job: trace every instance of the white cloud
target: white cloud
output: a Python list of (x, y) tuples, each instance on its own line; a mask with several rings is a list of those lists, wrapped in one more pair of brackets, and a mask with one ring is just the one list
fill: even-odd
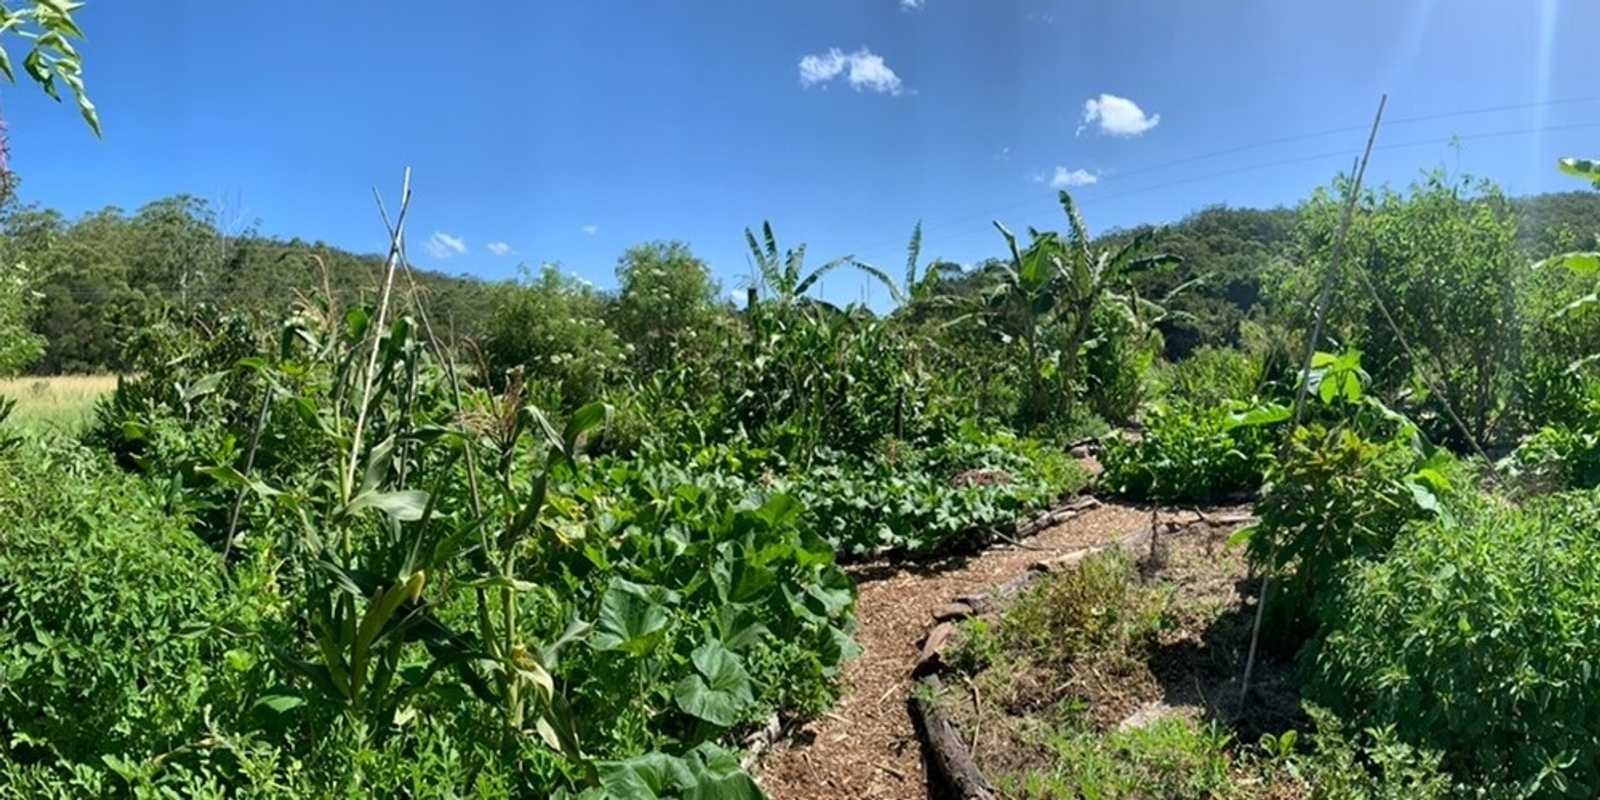
[(1069, 170), (1065, 167), (1057, 166), (1049, 183), (1052, 188), (1061, 189), (1079, 186), (1085, 186), (1097, 183), (1099, 179), (1098, 175), (1082, 169)]
[(504, 256), (514, 252), (511, 246), (506, 242), (491, 242), (486, 245), (487, 249), (495, 256)]
[(592, 224), (582, 226), (581, 231), (588, 235), (593, 235), (599, 232), (600, 229), (598, 225)]
[(467, 248), (464, 239), (440, 232), (436, 232), (424, 242), (425, 249), (430, 256), (437, 259), (446, 259), (466, 252)]
[(1091, 98), (1085, 102), (1083, 116), (1077, 132), (1079, 136), (1090, 126), (1097, 126), (1102, 133), (1117, 136), (1138, 136), (1157, 126), (1160, 121), (1160, 114), (1147, 115), (1133, 100), (1104, 93), (1097, 98)]
[(804, 56), (799, 63), (800, 80), (803, 87), (829, 82), (843, 75), (851, 86), (857, 90), (869, 89), (876, 92), (897, 95), (903, 91), (902, 79), (881, 58), (866, 48), (847, 54), (836, 48), (832, 48), (825, 54)]
[(920, 11), (924, 6), (925, 0), (899, 0), (900, 9), (908, 11)]
[(1010, 160), (1010, 150), (1009, 146), (1001, 148), (999, 152), (995, 154), (993, 158), (998, 161), (1005, 162)]

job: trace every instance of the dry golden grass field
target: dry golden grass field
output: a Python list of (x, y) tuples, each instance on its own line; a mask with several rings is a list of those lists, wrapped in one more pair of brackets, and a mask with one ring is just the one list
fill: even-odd
[(39, 432), (54, 431), (78, 432), (90, 420), (95, 400), (117, 388), (117, 375), (68, 375), (48, 377), (27, 377), (0, 379), (0, 395), (14, 399), (17, 404), (10, 417), (4, 424), (15, 429)]

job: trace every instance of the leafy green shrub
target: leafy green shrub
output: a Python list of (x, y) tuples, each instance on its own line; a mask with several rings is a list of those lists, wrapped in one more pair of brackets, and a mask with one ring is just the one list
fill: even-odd
[(1242, 423), (1251, 409), (1239, 402), (1207, 407), (1155, 405), (1146, 411), (1146, 431), (1136, 440), (1118, 437), (1105, 440), (1101, 460), (1105, 468), (1098, 485), (1117, 494), (1138, 498), (1155, 497), (1165, 501), (1210, 502), (1229, 494), (1259, 488), (1270, 460), (1270, 448), (1277, 425)]
[(1442, 753), (1400, 739), (1393, 724), (1359, 730), (1321, 706), (1307, 702), (1305, 709), (1314, 723), (1316, 735), (1310, 738), (1312, 751), (1293, 755), (1289, 764), (1316, 791), (1313, 796), (1337, 800), (1438, 800), (1476, 795), (1499, 796), (1480, 787), (1459, 784), (1440, 770)]
[(1262, 359), (1242, 351), (1205, 345), (1197, 349), (1186, 358), (1167, 367), (1161, 377), (1158, 395), (1176, 404), (1205, 408), (1217, 407), (1231, 401), (1247, 401), (1258, 393), (1264, 376)]
[(1356, 727), (1392, 727), (1399, 741), (1443, 753), (1442, 768), (1461, 781), (1525, 796), (1593, 796), (1600, 791), (1600, 672), (1592, 668), (1600, 653), (1600, 540), (1593, 536), (1600, 514), (1594, 494), (1547, 497), (1517, 511), (1486, 500), (1463, 511), (1460, 523), (1434, 522), (1419, 525), (1401, 537), (1385, 560), (1353, 564), (1332, 631), (1316, 655), (1312, 696)]
[(694, 255), (685, 243), (675, 241), (650, 243), (631, 248), (619, 259), (616, 271), (619, 288), (607, 315), (608, 324), (625, 344), (628, 362), (636, 378), (647, 379), (658, 374), (677, 371), (692, 371), (697, 378), (707, 369), (725, 332), (721, 330), (730, 315), (717, 305), (720, 289), (708, 266)]
[(1133, 419), (1146, 396), (1146, 375), (1160, 349), (1159, 334), (1135, 315), (1133, 307), (1138, 301), (1120, 302), (1102, 302), (1094, 311), (1090, 339), (1086, 345), (1083, 360), (1086, 404), (1100, 417), (1121, 424)]
[(1600, 485), (1600, 420), (1594, 416), (1600, 409), (1591, 406), (1589, 419), (1580, 418), (1575, 423), (1557, 423), (1541, 428), (1521, 444), (1508, 460), (1507, 465), (1516, 476), (1541, 488), (1558, 489), (1589, 489)]
[(604, 324), (604, 300), (586, 283), (561, 273), (557, 267), (547, 264), (537, 276), (526, 275), (524, 283), (503, 285), (482, 346), (493, 384), (504, 387), (509, 374), (520, 367), (525, 378), (546, 387), (559, 401), (561, 410), (570, 411), (599, 398), (606, 384), (622, 370), (624, 351), (616, 335)]
[(918, 443), (941, 441), (950, 425), (936, 406), (931, 378), (914, 365), (909, 345), (894, 335), (884, 321), (858, 318), (822, 307), (798, 307), (762, 302), (748, 312), (746, 337), (726, 370), (720, 426), (732, 435), (744, 435), (762, 447), (780, 450), (790, 459), (802, 463), (821, 451), (835, 451), (862, 458), (873, 453), (883, 441), (892, 438)]
[(0, 516), (7, 521), (0, 535), (0, 758), (28, 763), (39, 759), (87, 762), (99, 769), (101, 755), (148, 758), (186, 744), (202, 735), (202, 709), (209, 706), (228, 719), (237, 719), (249, 702), (246, 681), (251, 647), (221, 632), (221, 625), (253, 618), (272, 603), (268, 596), (253, 596), (247, 582), (227, 592), (219, 559), (188, 532), (183, 521), (164, 514), (159, 498), (142, 479), (120, 474), (82, 451), (27, 449), (0, 471)]
[(1273, 576), (1266, 613), (1269, 627), (1290, 649), (1312, 635), (1320, 625), (1336, 621), (1343, 613), (1337, 590), (1344, 573), (1362, 561), (1382, 556), (1390, 549), (1407, 523), (1429, 517), (1440, 509), (1435, 494), (1451, 488), (1437, 458), (1430, 459), (1401, 438), (1373, 442), (1352, 430), (1314, 423), (1295, 430), (1282, 457), (1273, 463), (1256, 509), (1260, 522), (1248, 533), (1250, 561)]

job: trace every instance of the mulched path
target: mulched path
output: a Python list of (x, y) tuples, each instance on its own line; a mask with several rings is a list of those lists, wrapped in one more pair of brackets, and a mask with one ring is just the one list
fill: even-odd
[(982, 592), (1022, 574), (1035, 561), (1088, 547), (1108, 544), (1150, 523), (1149, 510), (1109, 502), (1015, 545), (1004, 545), (981, 553), (929, 563), (868, 563), (849, 569), (860, 590), (856, 613), (861, 626), (855, 637), (865, 652), (843, 668), (843, 696), (833, 711), (804, 725), (762, 758), (755, 771), (760, 785), (776, 800), (919, 798), (930, 796), (921, 751), (907, 708), (911, 667), (918, 655), (918, 642), (932, 624), (932, 610), (963, 595)]

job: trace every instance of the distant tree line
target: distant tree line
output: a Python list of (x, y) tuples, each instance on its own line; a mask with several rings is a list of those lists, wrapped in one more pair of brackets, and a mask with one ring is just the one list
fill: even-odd
[[(0, 208), (0, 259), (8, 278), (0, 283), (0, 371), (51, 374), (124, 370), (123, 346), (132, 332), (168, 316), (202, 310), (273, 316), (283, 313), (299, 294), (328, 293), (347, 306), (377, 292), (384, 258), (358, 254), (320, 242), (262, 236), (253, 230), (229, 231), (213, 205), (195, 196), (179, 195), (150, 202), (132, 213), (112, 206), (77, 218), (8, 197)], [(551, 268), (525, 272), (522, 280), (495, 282), (419, 269), (413, 274), (439, 333), (454, 343), (472, 342), (498, 366), (541, 357), (567, 395), (584, 395), (604, 377), (596, 364), (631, 364), (657, 371), (675, 360), (706, 357), (712, 346), (704, 339), (735, 312), (707, 267), (683, 242), (652, 242), (631, 248), (618, 259), (618, 289), (601, 293)], [(1306, 209), (1255, 209), (1212, 206), (1160, 229), (1159, 250), (1182, 258), (1176, 268), (1141, 272), (1131, 278), (1131, 290), (1145, 299), (1160, 301), (1165, 313), (1155, 322), (1164, 358), (1177, 361), (1202, 346), (1239, 346), (1263, 302), (1263, 280), (1274, 264), (1293, 257), (1296, 231)], [(1591, 231), (1600, 230), (1600, 194), (1571, 192), (1512, 199), (1517, 252), (1529, 263), (1555, 251), (1593, 245)], [(969, 265), (932, 261), (918, 279), (914, 265), (897, 314), (926, 322), (956, 313), (938, 297), (973, 300), (990, 284), (1002, 258)], [(1106, 232), (1099, 240), (1110, 247), (1156, 229), (1143, 226)]]

